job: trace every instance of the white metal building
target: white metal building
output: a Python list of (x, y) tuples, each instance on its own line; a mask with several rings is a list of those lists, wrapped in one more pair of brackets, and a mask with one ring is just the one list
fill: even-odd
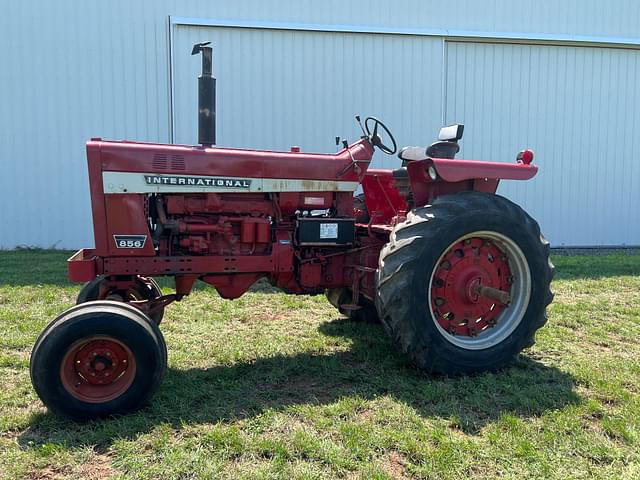
[[(402, 146), (432, 143), (441, 124), (459, 122), (466, 125), (460, 158), (512, 161), (520, 148), (533, 147), (542, 172), (532, 181), (503, 183), (499, 191), (523, 205), (539, 222), (554, 246), (640, 245), (640, 81), (640, 2), (633, 0), (457, 0), (367, 0), (189, 1), (165, 0), (55, 1), (23, 0), (3, 3), (0, 23), (0, 249), (22, 245), (67, 248), (93, 245), (84, 143), (90, 137), (196, 144), (196, 81), (200, 60), (189, 55), (193, 42), (213, 41), (214, 69), (218, 82), (218, 141), (220, 145), (283, 149), (295, 144), (308, 151), (333, 151), (336, 134), (352, 139), (358, 136), (353, 114), (376, 115), (389, 125)], [(376, 166), (392, 167), (398, 160), (394, 157), (376, 156)]]

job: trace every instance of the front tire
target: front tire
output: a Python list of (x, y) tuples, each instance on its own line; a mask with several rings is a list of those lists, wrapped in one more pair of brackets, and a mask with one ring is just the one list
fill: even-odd
[(388, 243), (381, 252), (378, 272), (376, 305), (383, 324), (390, 335), (421, 369), (447, 374), (469, 373), (499, 369), (508, 364), (522, 349), (533, 345), (536, 331), (546, 323), (545, 308), (554, 298), (549, 288), (554, 269), (549, 260), (549, 245), (540, 232), (538, 224), (520, 207), (500, 196), (478, 192), (461, 192), (439, 197), (430, 205), (412, 210), (404, 222), (396, 226)]
[(119, 302), (107, 301), (94, 301), (73, 307), (64, 312), (48, 325), (37, 340), (31, 355), (30, 368), (32, 383), (37, 394), (49, 409), (56, 413), (80, 420), (84, 420), (114, 414), (128, 413), (143, 406), (157, 390), (166, 369), (167, 357), (166, 345), (158, 327), (136, 308)]

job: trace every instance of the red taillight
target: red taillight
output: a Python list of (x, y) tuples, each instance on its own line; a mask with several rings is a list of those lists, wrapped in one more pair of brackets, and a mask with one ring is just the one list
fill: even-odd
[(516, 159), (518, 163), (522, 163), (526, 165), (527, 165), (531, 164), (534, 158), (534, 153), (531, 149), (527, 149), (518, 153)]

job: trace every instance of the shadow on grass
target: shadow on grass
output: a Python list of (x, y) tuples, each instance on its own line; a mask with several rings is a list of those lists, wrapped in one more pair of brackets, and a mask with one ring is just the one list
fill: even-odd
[(352, 338), (353, 346), (350, 351), (327, 354), (301, 353), (290, 356), (279, 355), (227, 366), (185, 370), (169, 369), (160, 390), (150, 406), (136, 413), (82, 424), (71, 422), (49, 413), (39, 414), (17, 441), (25, 448), (35, 448), (45, 443), (61, 444), (70, 447), (97, 445), (98, 449), (106, 449), (115, 440), (122, 438), (133, 439), (160, 424), (168, 424), (179, 430), (185, 423), (196, 424), (224, 422), (253, 417), (269, 409), (281, 410), (293, 405), (328, 405), (343, 397), (358, 396), (365, 399), (389, 396), (410, 406), (422, 417), (450, 419), (455, 428), (474, 435), (485, 425), (506, 413), (524, 418), (539, 416), (547, 411), (578, 403), (582, 400), (574, 391), (574, 381), (570, 375), (554, 367), (550, 367), (521, 355), (512, 366), (500, 372), (466, 377), (445, 377), (429, 376), (408, 365), (406, 359), (394, 349), (379, 325), (357, 324), (342, 318), (320, 325), (320, 331), (326, 335)]

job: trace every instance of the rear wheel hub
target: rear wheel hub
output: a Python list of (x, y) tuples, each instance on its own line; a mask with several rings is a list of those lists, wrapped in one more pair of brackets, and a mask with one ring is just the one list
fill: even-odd
[(504, 307), (493, 299), (480, 295), (478, 291), (480, 284), (508, 292), (510, 272), (507, 258), (492, 242), (482, 238), (472, 237), (455, 243), (443, 256), (438, 265), (431, 289), (432, 306), (438, 315), (438, 323), (451, 334), (473, 336), (495, 323), (495, 319)]
[(520, 248), (511, 240), (495, 232), (476, 232), (457, 240), (446, 249), (436, 264), (429, 284), (429, 300), (432, 317), (450, 343), (469, 349), (487, 348), (503, 340), (516, 328), (522, 317), (530, 295), (530, 282), (528, 265)]

